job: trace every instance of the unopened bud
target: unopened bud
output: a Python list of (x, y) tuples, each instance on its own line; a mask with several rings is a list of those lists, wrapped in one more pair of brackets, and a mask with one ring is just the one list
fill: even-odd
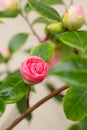
[(8, 48), (4, 48), (2, 52), (1, 51), (1, 55), (2, 55), (5, 60), (6, 58), (6, 60), (10, 58), (11, 55), (9, 49)]
[(50, 32), (57, 34), (58, 33), (64, 32), (64, 28), (62, 22), (56, 22), (52, 23), (47, 26), (47, 30)]
[(82, 28), (82, 26), (85, 22), (85, 15), (83, 9), (80, 5), (75, 5), (77, 6), (73, 5), (68, 9), (67, 13), (66, 11), (63, 18), (63, 22), (66, 29), (67, 28), (69, 30), (79, 29), (81, 26)]
[(17, 9), (17, 5), (16, 0), (0, 0), (0, 5), (6, 10), (16, 10)]

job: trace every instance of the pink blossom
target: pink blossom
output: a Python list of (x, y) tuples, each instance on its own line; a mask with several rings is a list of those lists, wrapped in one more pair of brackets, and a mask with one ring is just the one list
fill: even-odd
[(21, 74), (25, 81), (32, 84), (38, 83), (42, 81), (42, 79), (43, 81), (46, 76), (48, 71), (48, 66), (46, 62), (42, 59), (39, 57), (35, 56), (31, 56), (31, 57), (22, 62), (20, 69)]
[(77, 29), (81, 27), (85, 22), (85, 16), (84, 11), (82, 7), (83, 6), (77, 5), (73, 5), (68, 9), (67, 13), (66, 11), (63, 18), (63, 22), (66, 28), (68, 28), (70, 30)]
[(48, 63), (47, 61), (48, 66), (48, 69), (52, 69), (54, 66), (55, 68), (55, 66), (58, 62), (60, 58), (59, 59), (58, 52), (54, 52), (54, 54), (52, 58)]

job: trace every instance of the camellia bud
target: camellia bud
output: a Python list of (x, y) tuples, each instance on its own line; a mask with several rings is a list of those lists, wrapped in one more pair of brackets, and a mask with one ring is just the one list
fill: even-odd
[(8, 48), (4, 48), (2, 52), (1, 51), (1, 55), (2, 55), (4, 59), (9, 59), (11, 55), (9, 49)]
[(85, 22), (85, 15), (83, 9), (80, 5), (75, 5), (77, 6), (72, 5), (68, 10), (69, 11), (65, 12), (63, 19), (63, 21), (65, 28), (67, 28), (69, 30), (79, 29), (81, 26), (82, 28), (82, 26)]
[(37, 56), (31, 56), (31, 57), (22, 62), (20, 69), (20, 72), (23, 78), (27, 83), (31, 84), (35, 84), (41, 82), (43, 79), (44, 81), (45, 76), (46, 77), (48, 70), (48, 66), (46, 62), (41, 58)]
[(0, 4), (4, 9), (9, 10), (16, 10), (17, 8), (17, 4), (15, 0), (0, 0)]
[(55, 33), (55, 34), (64, 32), (64, 28), (62, 22), (56, 22), (52, 23), (47, 26), (47, 30), (50, 32)]

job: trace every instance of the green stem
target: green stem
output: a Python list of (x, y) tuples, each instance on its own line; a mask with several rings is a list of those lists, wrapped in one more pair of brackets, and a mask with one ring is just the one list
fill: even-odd
[(26, 98), (27, 102), (27, 108), (30, 108), (30, 102), (29, 104), (30, 98), (30, 94), (31, 86), (29, 84), (28, 89)]

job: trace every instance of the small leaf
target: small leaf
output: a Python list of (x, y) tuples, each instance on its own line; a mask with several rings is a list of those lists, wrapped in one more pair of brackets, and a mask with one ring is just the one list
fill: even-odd
[(9, 11), (5, 10), (7, 11), (0, 11), (0, 18), (13, 18), (17, 17), (18, 13), (19, 15), (19, 10), (13, 11)]
[(78, 121), (84, 119), (87, 114), (87, 85), (83, 87), (77, 86), (72, 86), (66, 93), (64, 97), (64, 104), (63, 102), (64, 107), (64, 111), (68, 119), (75, 121)]
[(49, 5), (62, 4), (63, 4), (63, 1), (61, 0), (36, 0), (39, 2)]
[(69, 84), (69, 85), (80, 86), (82, 87), (87, 85), (87, 59), (82, 57), (76, 56), (71, 56), (67, 58), (66, 58), (59, 63), (58, 64), (57, 66), (49, 71), (49, 74), (53, 74), (59, 77), (65, 82)]
[(11, 75), (6, 78), (5, 81), (4, 80), (2, 84), (0, 84), (0, 97), (3, 98), (3, 99), (6, 104), (13, 103), (17, 102), (18, 101), (22, 98), (23, 98), (26, 93), (27, 89), (27, 87), (22, 78), (20, 75), (14, 74), (15, 75)]
[(4, 112), (5, 110), (5, 105), (4, 101), (0, 98), (0, 115), (1, 117)]
[[(17, 103), (17, 107), (20, 113), (23, 113), (27, 108), (27, 101), (25, 97), (24, 97), (18, 102)], [(32, 119), (32, 115), (30, 114), (25, 118), (29, 121)]]
[(77, 123), (76, 125), (72, 125), (68, 130), (84, 130), (82, 129), (81, 129), (79, 125)]
[(44, 17), (54, 20), (59, 21), (61, 21), (61, 18), (57, 11), (51, 7), (48, 6), (42, 3), (38, 2), (35, 0), (28, 0), (28, 2), (32, 9), (34, 10)]
[(84, 52), (86, 52), (87, 50), (87, 31), (73, 31), (69, 32), (63, 33), (59, 35), (55, 35), (56, 38), (60, 39), (60, 41), (67, 45), (71, 47), (76, 48), (81, 51)]
[(1, 54), (0, 55), (0, 63), (6, 62), (5, 61), (5, 60)]
[(15, 34), (17, 35), (13, 36), (9, 43), (9, 48), (11, 53), (14, 53), (15, 52), (23, 46), (21, 45), (25, 45), (24, 44), (28, 38), (28, 34), (26, 33), (18, 33), (20, 34)]
[(29, 4), (26, 4), (25, 8), (24, 9), (27, 15), (31, 10), (31, 6), (30, 8)]
[(38, 17), (38, 18), (34, 20), (32, 24), (41, 24), (39, 23), (49, 24), (51, 22), (49, 20), (42, 17)]
[(46, 62), (50, 60), (52, 58), (54, 50), (52, 43), (43, 43), (35, 47), (31, 50), (30, 54), (33, 56), (33, 55), (38, 56), (45, 60)]

